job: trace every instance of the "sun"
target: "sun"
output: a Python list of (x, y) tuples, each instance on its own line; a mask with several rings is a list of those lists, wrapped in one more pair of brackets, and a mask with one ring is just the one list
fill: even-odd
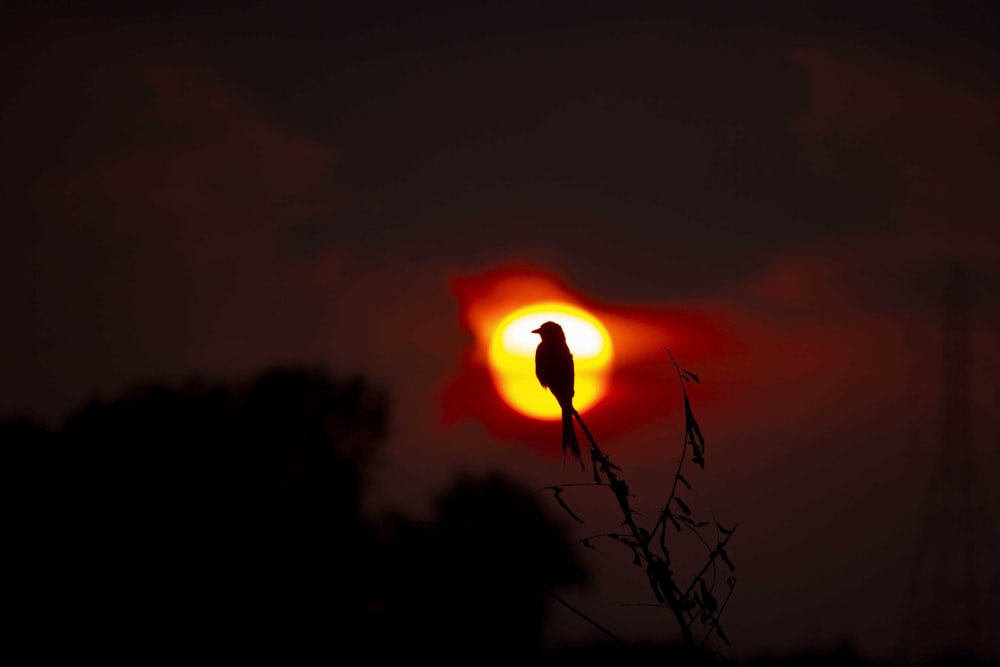
[(517, 309), (503, 318), (493, 332), (488, 349), (489, 371), (499, 394), (508, 405), (526, 416), (541, 420), (555, 420), (561, 417), (559, 405), (550, 392), (539, 384), (534, 370), (534, 353), (541, 338), (531, 331), (550, 320), (562, 325), (575, 365), (575, 389), (574, 406), (581, 413), (595, 404), (604, 396), (609, 386), (613, 359), (612, 341), (606, 328), (595, 316), (576, 306), (556, 300), (537, 303)]

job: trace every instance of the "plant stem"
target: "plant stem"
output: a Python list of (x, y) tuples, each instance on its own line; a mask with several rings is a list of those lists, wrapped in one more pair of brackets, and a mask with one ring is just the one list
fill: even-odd
[[(573, 413), (589, 441), (593, 452), (597, 454), (594, 464), (599, 460), (604, 462), (603, 471), (623, 513), (625, 522), (642, 552), (647, 564), (647, 574), (657, 599), (665, 600), (675, 617), (681, 630), (686, 647), (694, 648), (695, 644), (689, 625), (685, 620), (674, 588), (672, 578), (667, 582), (663, 581), (660, 568), (652, 569), (655, 562), (666, 568), (664, 561), (650, 551), (648, 538), (644, 537), (635, 523), (628, 502), (626, 487), (615, 474), (606, 456), (597, 444), (579, 413), (574, 408)], [(670, 555), (664, 554), (668, 561)]]
[(611, 638), (617, 645), (624, 645), (624, 642), (615, 635), (609, 630), (579, 610), (551, 591), (547, 591), (547, 594), (559, 603)]

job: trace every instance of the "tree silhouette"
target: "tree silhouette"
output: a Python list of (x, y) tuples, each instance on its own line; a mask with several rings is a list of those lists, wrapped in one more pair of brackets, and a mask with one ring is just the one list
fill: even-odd
[(191, 383), (179, 388), (151, 387), (135, 390), (110, 403), (92, 402), (51, 433), (20, 421), (2, 426), (5, 480), (17, 502), (12, 504), (19, 557), (9, 575), (17, 584), (12, 603), (20, 609), (25, 629), (106, 653), (139, 644), (152, 653), (211, 647), (228, 652), (330, 653), (339, 638), (359, 642), (369, 631), (370, 577), (364, 572), (376, 538), (359, 513), (364, 471), (386, 431), (387, 397), (359, 379), (339, 383), (318, 370), (294, 369), (268, 373), (247, 384), (221, 385)]
[(393, 655), (403, 645), (415, 655), (446, 656), (496, 654), (528, 656), (540, 653), (544, 596), (552, 587), (583, 580), (583, 573), (559, 525), (551, 522), (530, 493), (499, 475), (460, 479), (438, 499), (434, 524), (394, 518), (383, 535), (361, 514), (366, 472), (387, 431), (387, 396), (360, 379), (338, 381), (313, 368), (270, 371), (247, 383), (219, 384), (192, 382), (177, 387), (151, 386), (135, 389), (110, 402), (91, 401), (53, 432), (23, 420), (0, 424), (8, 542), (8, 605), (17, 620), (7, 625), (34, 646), (72, 646), (76, 654), (252, 657), (284, 662), (327, 659), (361, 650), (370, 655)]
[(425, 524), (396, 517), (385, 556), (381, 603), (387, 633), (421, 655), (447, 657), (487, 654), (490, 658), (538, 655), (540, 651), (545, 596), (552, 587), (581, 582), (586, 578), (560, 525), (550, 520), (531, 493), (496, 473), (479, 478), (462, 477), (436, 503), (436, 520)]

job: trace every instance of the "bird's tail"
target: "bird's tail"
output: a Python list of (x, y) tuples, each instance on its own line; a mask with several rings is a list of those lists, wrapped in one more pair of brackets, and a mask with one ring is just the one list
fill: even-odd
[(582, 469), (584, 466), (581, 456), (579, 444), (577, 439), (573, 422), (573, 412), (572, 407), (564, 407), (562, 411), (562, 449), (564, 456), (564, 461), (567, 450), (580, 462)]

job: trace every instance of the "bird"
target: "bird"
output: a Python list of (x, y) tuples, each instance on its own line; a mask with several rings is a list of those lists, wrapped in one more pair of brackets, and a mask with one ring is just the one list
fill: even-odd
[(536, 349), (535, 358), (535, 373), (542, 387), (549, 389), (557, 400), (562, 410), (562, 450), (565, 458), (567, 450), (583, 465), (580, 450), (573, 423), (574, 408), (572, 402), (575, 392), (574, 386), (575, 376), (573, 357), (566, 342), (565, 334), (561, 326), (555, 322), (547, 321), (538, 328), (532, 331), (542, 338)]

